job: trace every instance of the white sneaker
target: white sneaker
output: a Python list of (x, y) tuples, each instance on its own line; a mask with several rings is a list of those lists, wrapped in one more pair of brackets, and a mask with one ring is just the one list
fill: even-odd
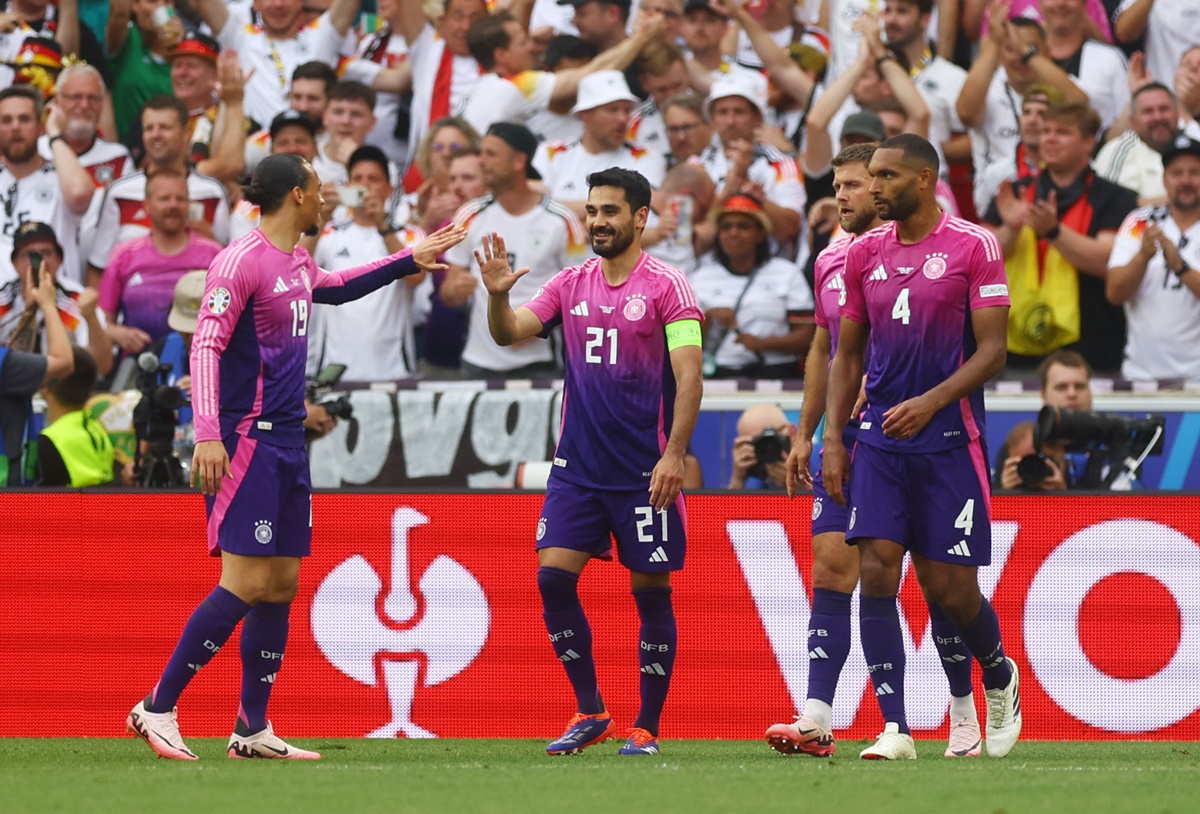
[(233, 759), (253, 758), (317, 760), (322, 756), (317, 752), (305, 750), (290, 745), (274, 735), (271, 723), (268, 721), (265, 729), (252, 735), (241, 736), (235, 732), (230, 738), (227, 750), (228, 758)]
[(860, 758), (867, 760), (916, 760), (917, 756), (913, 739), (910, 734), (900, 734), (898, 724), (894, 723), (887, 723), (883, 732), (879, 735), (876, 743), (860, 752)]
[(175, 709), (166, 713), (153, 713), (146, 710), (143, 699), (134, 707), (126, 718), (127, 731), (141, 737), (159, 757), (177, 760), (198, 760), (198, 756), (189, 750), (182, 738), (177, 723), (177, 713)]
[(981, 755), (982, 745), (980, 728), (977, 718), (951, 718), (948, 747), (945, 752), (945, 757), (976, 757)]
[(1022, 727), (1019, 691), (1019, 675), (1017, 665), (1011, 658), (1006, 658), (1012, 670), (1012, 678), (1006, 688), (985, 691), (988, 711), (986, 729), (987, 752), (989, 756), (999, 758), (1006, 756), (1015, 745)]

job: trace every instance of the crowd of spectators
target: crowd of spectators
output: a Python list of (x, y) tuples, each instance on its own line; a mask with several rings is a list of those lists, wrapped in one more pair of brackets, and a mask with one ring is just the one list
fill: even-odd
[(644, 243), (651, 254), (688, 272), (706, 316), (706, 376), (799, 379), (813, 328), (812, 259), (837, 231), (830, 160), (841, 147), (909, 131), (930, 138), (940, 154), (942, 208), (988, 226), (1001, 241), (1013, 296), (1008, 375), (1031, 379), (1042, 360), (1062, 347), (1078, 351), (1096, 375), (1200, 382), (1200, 164), (1200, 7), (1192, 0), (290, 0), (10, 0), (0, 16), (0, 342), (21, 350), (45, 350), (44, 316), (30, 295), (29, 252), (35, 250), (58, 280), (58, 305), (72, 342), (89, 350), (102, 382), (171, 332), (167, 321), (178, 280), (257, 224), (258, 211), (241, 197), (240, 183), (266, 154), (295, 153), (311, 161), (323, 184), (325, 228), (307, 243), (320, 265), (336, 270), (408, 246), (451, 219), (467, 225), (471, 235), (442, 272), (398, 284), (344, 310), (318, 310), (312, 322), (310, 374), (329, 364), (346, 365), (345, 380), (559, 377), (562, 361), (554, 339), (503, 349), (491, 343), (473, 250), (487, 231), (505, 233), (514, 267), (532, 268), (513, 304), (590, 251), (581, 223), (588, 173), (615, 165), (641, 171), (656, 189)]

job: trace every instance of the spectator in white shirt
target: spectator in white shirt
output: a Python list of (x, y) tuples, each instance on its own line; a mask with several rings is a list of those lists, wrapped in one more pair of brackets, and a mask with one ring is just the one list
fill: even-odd
[(1139, 206), (1156, 205), (1165, 202), (1162, 151), (1171, 145), (1179, 134), (1180, 111), (1174, 94), (1164, 84), (1152, 82), (1142, 86), (1134, 93), (1130, 103), (1130, 129), (1102, 147), (1095, 159), (1096, 172), (1102, 177), (1138, 193)]

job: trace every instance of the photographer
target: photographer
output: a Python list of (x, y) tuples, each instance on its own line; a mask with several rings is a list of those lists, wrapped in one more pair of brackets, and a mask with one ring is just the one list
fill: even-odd
[(786, 460), (796, 428), (789, 422), (779, 405), (761, 404), (749, 407), (738, 419), (737, 431), (732, 450), (733, 467), (728, 489), (750, 489), (783, 490), (786, 483)]
[(0, 486), (26, 484), (30, 479), (23, 477), (22, 462), (29, 422), (32, 412), (31, 397), (39, 389), (70, 374), (75, 364), (68, 336), (56, 306), (57, 291), (51, 275), (39, 275), (36, 287), (32, 288), (31, 297), (43, 314), (46, 342), (46, 356), (15, 351), (0, 345)]

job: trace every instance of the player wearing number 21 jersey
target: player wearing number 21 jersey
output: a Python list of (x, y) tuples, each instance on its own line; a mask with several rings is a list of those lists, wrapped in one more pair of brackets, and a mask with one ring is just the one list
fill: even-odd
[(507, 294), (528, 269), (512, 272), (502, 236), (493, 234), (475, 254), (489, 295), (488, 322), (495, 341), (505, 345), (538, 335), (562, 323), (566, 358), (562, 430), (537, 531), (538, 581), (548, 634), (575, 693), (577, 710), (563, 735), (547, 746), (548, 755), (569, 754), (609, 739), (617, 728), (599, 693), (591, 646), (590, 627), (578, 597), (577, 582), (590, 558), (611, 559), (614, 537), (619, 560), (631, 573), (631, 586), (641, 622), (639, 642), (641, 708), (620, 755), (658, 754), (659, 717), (667, 694), (676, 652), (676, 629), (669, 574), (684, 565), (683, 457), (698, 413), (701, 390), (700, 311), (684, 274), (649, 257), (639, 245), (651, 201), (649, 182), (637, 172), (614, 168), (589, 175), (586, 226), (596, 258), (559, 272), (529, 302), (513, 311)]

